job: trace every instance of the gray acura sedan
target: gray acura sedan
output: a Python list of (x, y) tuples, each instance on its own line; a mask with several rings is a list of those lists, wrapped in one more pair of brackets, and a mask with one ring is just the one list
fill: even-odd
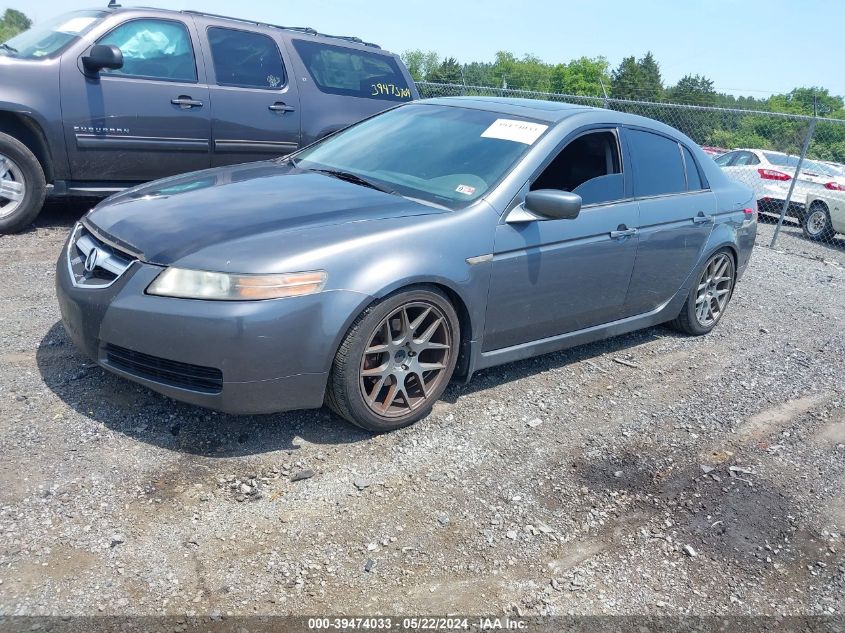
[(468, 379), (480, 369), (667, 322), (692, 335), (706, 334), (718, 323), (749, 260), (756, 232), (756, 203), (751, 189), (733, 182), (685, 135), (656, 121), (613, 111), (539, 101), (496, 98), (447, 98), (409, 103), (372, 117), (282, 159), (197, 172), (132, 188), (97, 205), (73, 230), (57, 264), (57, 289), (64, 325), (77, 345), (106, 369), (179, 400), (231, 413), (263, 413), (327, 405), (349, 421), (376, 432), (397, 429), (425, 416), (453, 377)]

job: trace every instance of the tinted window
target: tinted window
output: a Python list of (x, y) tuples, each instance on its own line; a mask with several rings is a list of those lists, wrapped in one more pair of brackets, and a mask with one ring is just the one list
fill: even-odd
[(683, 147), (684, 156), (687, 178), (687, 189), (690, 191), (697, 191), (703, 189), (702, 181), (698, 169), (697, 164), (689, 150), (685, 147)]
[(628, 143), (632, 159), (634, 182), (634, 195), (638, 197), (668, 194), (686, 191), (686, 181), (684, 167), (679, 146), (677, 142), (656, 134), (635, 130), (629, 130)]
[(784, 167), (796, 167), (800, 157), (790, 155), (767, 152), (763, 152), (764, 157), (773, 165)]
[(733, 161), (732, 166), (744, 166), (758, 164), (759, 160), (752, 153), (748, 152), (740, 152), (737, 156), (737, 158)]
[(304, 40), (294, 39), (293, 43), (313, 80), (320, 90), (327, 93), (392, 101), (407, 101), (412, 99), (411, 92), (395, 60), (392, 56), (325, 44)]
[(286, 76), (280, 53), (276, 44), (270, 37), (257, 33), (217, 27), (208, 28), (208, 37), (212, 54), (217, 84), (223, 85), (269, 89), (281, 88), (286, 82)]
[(575, 139), (564, 147), (531, 185), (531, 190), (546, 189), (555, 189), (573, 192), (581, 195), (583, 205), (604, 203), (618, 200), (624, 197), (624, 185), (616, 135), (608, 130), (586, 134)]
[(722, 166), (727, 166), (733, 158), (737, 156), (737, 152), (730, 152), (722, 155), (714, 159), (717, 165)]
[(183, 23), (169, 20), (140, 19), (128, 22), (116, 28), (98, 41), (98, 44), (115, 45), (122, 51), (124, 63), (122, 69), (103, 71), (111, 74), (165, 80), (195, 82), (197, 78), (193, 50), (188, 32)]

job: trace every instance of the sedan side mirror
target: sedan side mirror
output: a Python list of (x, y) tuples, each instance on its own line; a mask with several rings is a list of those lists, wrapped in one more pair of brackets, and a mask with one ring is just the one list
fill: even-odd
[(575, 219), (579, 215), (582, 204), (582, 198), (578, 195), (567, 191), (546, 189), (527, 192), (524, 207), (526, 211), (550, 219)]
[(123, 67), (123, 56), (122, 52), (117, 46), (111, 45), (94, 45), (90, 50), (88, 55), (82, 58), (82, 62), (85, 69), (91, 72), (98, 72), (103, 69), (108, 69), (115, 70)]

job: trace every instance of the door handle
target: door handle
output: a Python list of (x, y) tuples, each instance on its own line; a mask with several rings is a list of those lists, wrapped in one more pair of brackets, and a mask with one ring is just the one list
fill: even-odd
[(637, 228), (628, 228), (624, 225), (620, 225), (616, 230), (610, 232), (610, 237), (615, 239), (633, 235), (637, 234), (638, 230)]
[(700, 213), (692, 218), (693, 223), (700, 224), (709, 223), (713, 221), (713, 217), (702, 213)]
[(276, 112), (280, 112), (282, 113), (295, 111), (295, 107), (286, 105), (284, 102), (277, 102), (267, 107), (270, 110)]
[(198, 100), (194, 100), (189, 96), (184, 95), (180, 95), (180, 96), (171, 100), (171, 104), (176, 105), (183, 109), (190, 109), (195, 107), (200, 108), (203, 106), (203, 102)]

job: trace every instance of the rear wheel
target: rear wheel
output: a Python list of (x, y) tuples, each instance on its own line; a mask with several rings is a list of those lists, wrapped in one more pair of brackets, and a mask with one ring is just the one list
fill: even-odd
[(808, 238), (814, 240), (829, 240), (834, 236), (834, 232), (827, 206), (823, 203), (819, 201), (815, 201), (805, 213), (801, 222), (804, 235)]
[(46, 184), (43, 171), (37, 159), (27, 147), (16, 139), (0, 132), (0, 233), (18, 232), (28, 226), (40, 212), (46, 193)]
[(326, 403), (338, 414), (353, 423), (373, 432), (384, 432), (407, 426), (426, 416), (447, 386), (455, 367), (460, 338), (459, 322), (454, 309), (445, 295), (433, 288), (419, 288), (400, 292), (369, 308), (353, 324), (336, 354), (329, 381)]
[(711, 256), (707, 261), (699, 274), (697, 283), (693, 286), (686, 302), (678, 317), (670, 323), (674, 328), (691, 335), (702, 335), (711, 331), (720, 320), (731, 298), (735, 280), (735, 267), (733, 258), (730, 252), (722, 250)]

